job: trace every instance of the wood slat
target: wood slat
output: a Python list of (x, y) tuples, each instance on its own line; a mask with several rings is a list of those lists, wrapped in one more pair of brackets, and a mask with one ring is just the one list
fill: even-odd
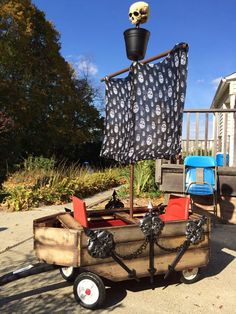
[(198, 149), (199, 133), (199, 112), (196, 113), (196, 117), (195, 132), (195, 154), (198, 155)]
[(209, 119), (209, 115), (207, 112), (205, 115), (205, 149), (204, 147), (205, 151), (205, 155), (208, 155), (208, 133)]
[(190, 113), (187, 113), (187, 122), (186, 137), (186, 155), (189, 155), (189, 147), (190, 131)]
[(213, 152), (213, 156), (215, 156), (217, 152), (217, 141), (218, 125), (218, 113), (215, 113), (214, 116), (214, 139)]
[(223, 148), (224, 162), (224, 166), (226, 166), (226, 161), (227, 145), (227, 128), (228, 114), (226, 113), (224, 113), (224, 128), (223, 139), (224, 143), (223, 141), (224, 145)]
[(57, 218), (61, 223), (64, 228), (78, 230), (84, 229), (83, 228), (79, 222), (77, 222), (69, 213), (65, 213), (61, 215), (56, 216), (58, 217)]
[[(133, 241), (143, 241), (144, 237), (143, 233), (140, 228), (139, 225), (125, 225), (127, 226), (111, 227), (106, 228), (106, 230), (109, 230), (113, 235), (115, 243), (122, 243), (126, 242), (129, 243)], [(168, 237), (175, 236), (173, 237), (185, 235), (187, 220), (182, 220), (184, 221), (175, 221), (166, 223), (162, 231), (160, 238)], [(81, 231), (81, 247), (87, 247), (87, 243), (88, 239), (84, 232), (85, 231)], [(207, 225), (204, 225), (204, 228), (205, 232), (208, 232), (209, 228), (209, 219)]]
[(120, 219), (128, 223), (130, 223), (139, 224), (140, 220), (136, 218), (133, 217), (132, 219), (129, 214), (124, 212), (118, 212), (120, 213), (116, 213), (114, 214), (115, 218)]
[[(81, 249), (81, 266), (85, 267), (99, 264), (112, 262), (113, 260), (112, 258), (108, 258), (104, 259), (94, 258), (90, 256), (86, 247)], [(140, 247), (144, 240), (140, 241), (137, 241), (121, 243), (116, 244), (116, 252), (122, 255), (128, 255), (136, 251)], [(177, 237), (169, 237), (159, 239), (159, 244), (165, 247), (170, 248), (175, 248), (181, 245), (186, 240), (186, 236), (181, 236)], [(191, 245), (188, 250), (195, 250), (201, 248), (205, 248), (209, 247), (209, 234), (206, 234), (203, 241), (196, 245)], [(154, 254), (160, 256), (165, 255), (170, 253), (163, 250), (155, 245), (154, 250)], [(146, 249), (138, 258), (139, 259), (145, 256), (149, 256), (149, 245)]]
[(54, 246), (56, 245), (73, 246), (74, 246), (74, 244), (75, 234), (77, 237), (77, 231), (70, 229), (59, 228), (43, 227), (35, 227), (34, 232), (34, 240), (42, 244)]
[(162, 159), (157, 159), (155, 163), (155, 182), (160, 183), (158, 184), (162, 184), (161, 170), (162, 164)]
[(49, 264), (52, 264), (64, 266), (72, 266), (76, 267), (79, 264), (75, 257), (76, 256), (75, 251), (72, 247), (67, 247), (69, 246), (64, 247), (56, 246), (52, 246), (37, 244), (35, 247), (35, 251), (36, 255), (40, 261), (45, 261)]
[[(207, 265), (209, 261), (209, 248), (201, 248), (203, 249), (188, 250), (184, 255), (178, 264), (176, 270), (178, 271), (189, 268), (196, 267), (202, 267)], [(121, 268), (118, 264), (114, 262), (109, 262), (111, 263), (87, 266), (86, 269), (95, 273), (99, 275), (114, 281), (120, 281), (128, 279), (128, 275), (125, 270)], [(125, 264), (132, 269), (136, 270), (138, 278), (144, 277), (150, 275), (148, 271), (149, 265), (149, 257), (144, 257), (142, 258), (136, 259), (128, 261), (125, 261)], [(168, 269), (168, 265), (172, 263), (176, 255), (175, 253), (155, 257), (154, 266), (157, 270), (156, 274), (160, 274), (165, 273)]]

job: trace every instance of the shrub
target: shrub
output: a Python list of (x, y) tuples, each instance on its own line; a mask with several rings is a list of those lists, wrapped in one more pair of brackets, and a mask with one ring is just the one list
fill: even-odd
[(7, 181), (3, 183), (3, 192), (5, 196), (2, 202), (2, 206), (6, 207), (10, 210), (28, 210), (33, 207), (37, 207), (42, 205), (61, 204), (70, 201), (72, 195), (77, 195), (83, 198), (116, 186), (120, 185), (122, 181), (119, 168), (110, 169), (102, 171), (96, 171), (92, 172), (87, 169), (76, 164), (67, 167), (65, 163), (61, 163), (56, 170), (55, 166), (53, 162), (47, 163), (44, 159), (41, 158), (37, 159), (29, 159), (25, 161), (23, 167), (8, 178)]
[(29, 156), (28, 158), (24, 160), (23, 165), (23, 169), (26, 171), (45, 170), (47, 171), (50, 170), (54, 169), (55, 165), (55, 161), (54, 158), (46, 158), (42, 156), (37, 157)]
[[(159, 196), (161, 192), (159, 191), (157, 186), (155, 182), (155, 161), (149, 160), (145, 160), (147, 161), (141, 161), (136, 164), (134, 168), (134, 195), (137, 197), (142, 197), (142, 196), (146, 197), (154, 198)], [(123, 175), (125, 179), (126, 183), (124, 187), (120, 189), (118, 193), (120, 197), (121, 196), (127, 195), (129, 194), (130, 178), (130, 173), (127, 167), (122, 171), (124, 171)]]

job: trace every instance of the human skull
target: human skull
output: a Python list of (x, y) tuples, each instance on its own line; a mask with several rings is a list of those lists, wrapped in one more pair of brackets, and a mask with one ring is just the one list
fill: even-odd
[(129, 19), (133, 25), (134, 24), (137, 25), (145, 23), (148, 19), (150, 14), (150, 11), (148, 3), (144, 2), (140, 1), (142, 2), (137, 2), (131, 5), (129, 11)]

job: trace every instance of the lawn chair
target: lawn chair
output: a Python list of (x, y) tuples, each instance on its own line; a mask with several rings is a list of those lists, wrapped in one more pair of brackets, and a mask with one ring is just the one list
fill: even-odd
[(197, 195), (199, 196), (212, 195), (213, 199), (213, 213), (216, 218), (217, 214), (217, 171), (216, 162), (214, 158), (209, 156), (187, 156), (184, 161), (184, 193), (191, 195), (189, 196)]

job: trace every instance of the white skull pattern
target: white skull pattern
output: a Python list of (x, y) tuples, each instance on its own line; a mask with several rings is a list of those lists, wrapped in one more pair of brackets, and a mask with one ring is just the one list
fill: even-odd
[(158, 117), (161, 113), (161, 109), (159, 105), (157, 105), (156, 108), (156, 113)]
[(166, 131), (167, 127), (165, 122), (163, 122), (161, 127), (161, 131), (164, 132)]
[(130, 154), (128, 154), (130, 158), (134, 153), (134, 148), (130, 148), (129, 153)]
[(115, 114), (114, 110), (112, 108), (110, 112), (110, 117), (113, 118), (114, 118)]
[(175, 53), (174, 57), (175, 67), (178, 67), (179, 65), (179, 58), (177, 53)]
[(147, 145), (151, 145), (152, 143), (152, 136), (150, 135), (148, 136), (146, 141)]
[(186, 56), (185, 52), (182, 52), (181, 57), (181, 65), (185, 65), (186, 63)]
[(163, 76), (161, 72), (158, 73), (159, 78), (159, 82), (162, 84), (164, 81), (164, 80)]
[(166, 59), (158, 64), (154, 64), (152, 68), (148, 65), (134, 62), (131, 66), (131, 73), (127, 78), (109, 79), (106, 83), (107, 88), (105, 101), (107, 117), (106, 116), (105, 136), (102, 151), (102, 156), (106, 150), (108, 157), (123, 162), (133, 162), (144, 159), (150, 159), (161, 158), (175, 154), (180, 148), (182, 116), (186, 85), (187, 67), (187, 53), (181, 50), (176, 49), (173, 53), (168, 55)]
[(134, 105), (133, 110), (134, 113), (137, 113), (139, 111), (139, 107), (137, 103), (137, 101)]
[(139, 82), (142, 83), (144, 82), (144, 78), (142, 73), (140, 72), (139, 71), (138, 78)]
[(145, 125), (145, 120), (142, 118), (141, 117), (139, 125), (141, 129), (144, 129), (146, 124)]
[(147, 93), (147, 97), (150, 99), (154, 98), (153, 97), (153, 93), (151, 88), (149, 88)]

